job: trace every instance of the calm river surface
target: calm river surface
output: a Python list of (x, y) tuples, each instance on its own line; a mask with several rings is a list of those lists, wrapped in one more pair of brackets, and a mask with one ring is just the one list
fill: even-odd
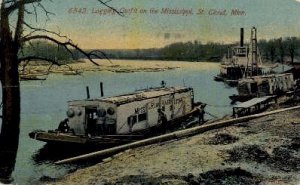
[[(101, 80), (104, 84), (104, 92), (105, 96), (110, 96), (134, 91), (142, 88), (159, 86), (160, 82), (164, 79), (168, 86), (189, 86), (194, 88), (195, 96), (195, 101), (207, 102), (206, 111), (212, 114), (221, 117), (227, 114), (231, 114), (231, 109), (229, 95), (236, 93), (236, 89), (227, 87), (222, 83), (213, 81), (213, 76), (217, 74), (219, 70), (218, 64), (206, 63), (193, 63), (196, 67), (190, 67), (173, 70), (158, 72), (113, 73), (111, 72), (86, 72), (80, 76), (66, 76), (58, 74), (51, 74), (46, 81), (25, 81), (21, 83), (22, 100), (21, 131), (19, 148), (15, 170), (13, 176), (17, 184), (34, 184), (38, 182), (41, 177), (57, 178), (79, 167), (75, 165), (57, 166), (52, 164), (53, 161), (45, 160), (41, 160), (42, 150), (44, 143), (30, 139), (27, 134), (35, 129), (46, 130), (57, 128), (59, 122), (66, 117), (67, 101), (77, 99), (82, 99), (86, 98), (85, 86), (90, 86), (90, 93), (92, 98), (99, 97), (99, 83)], [(206, 119), (212, 119), (207, 114)]]

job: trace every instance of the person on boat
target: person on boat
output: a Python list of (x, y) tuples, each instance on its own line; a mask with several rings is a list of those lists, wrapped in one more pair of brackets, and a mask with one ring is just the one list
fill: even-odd
[(164, 87), (162, 88), (166, 87), (166, 82), (165, 81), (161, 81), (161, 87)]
[(64, 120), (60, 122), (58, 129), (58, 131), (64, 133), (68, 133), (70, 130), (70, 128), (68, 124), (69, 121), (67, 117), (65, 120), (64, 118)]
[(203, 104), (202, 104), (196, 108), (197, 110), (199, 121), (199, 125), (203, 124), (205, 122), (204, 119), (205, 110), (204, 109), (206, 105), (204, 102)]
[(160, 109), (158, 109), (158, 116), (159, 114), (158, 122), (161, 124), (162, 132), (164, 135), (167, 131), (167, 118), (165, 113)]
[(86, 133), (88, 137), (91, 137), (96, 135), (96, 127), (98, 116), (96, 113), (97, 112), (94, 112), (89, 114), (89, 118), (87, 122), (87, 133)]

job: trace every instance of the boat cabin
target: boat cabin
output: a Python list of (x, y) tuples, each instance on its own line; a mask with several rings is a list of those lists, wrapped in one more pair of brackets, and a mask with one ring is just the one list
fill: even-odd
[(68, 119), (68, 125), (75, 135), (85, 135), (89, 134), (93, 136), (110, 135), (123, 135), (142, 131), (152, 127), (159, 126), (160, 122), (159, 111), (162, 111), (165, 115), (168, 121), (177, 118), (184, 116), (192, 110), (193, 102), (193, 89), (185, 87), (163, 87), (161, 88), (156, 88), (139, 91), (129, 94), (98, 99), (77, 100), (68, 102), (68, 109), (67, 113)]
[(262, 96), (278, 94), (286, 92), (292, 89), (294, 85), (294, 83), (293, 74), (289, 73), (284, 73), (282, 74), (276, 74), (259, 76), (255, 76), (246, 78), (239, 80), (238, 85), (238, 92), (240, 96), (251, 96), (256, 97), (256, 96), (260, 97)]
[(244, 66), (232, 65), (221, 65), (220, 70), (220, 74), (219, 76), (223, 78), (233, 80), (237, 80), (243, 77), (244, 76), (244, 72), (246, 68)]
[(217, 79), (225, 79), (222, 81), (231, 80), (237, 80), (247, 76), (262, 75), (263, 73), (262, 61), (260, 57), (259, 56), (257, 45), (256, 28), (253, 27), (251, 30), (251, 37), (250, 44), (249, 46), (245, 45), (244, 44), (244, 30), (245, 29), (241, 28), (240, 37), (240, 45), (229, 48), (228, 49), (225, 61), (223, 63), (220, 67), (220, 74), (219, 74)]

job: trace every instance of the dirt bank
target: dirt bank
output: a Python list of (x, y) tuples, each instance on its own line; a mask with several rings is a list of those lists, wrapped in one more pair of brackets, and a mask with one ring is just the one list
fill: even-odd
[(77, 171), (53, 182), (43, 182), (47, 184), (114, 184), (118, 183), (127, 184), (234, 184), (257, 184), (262, 182), (265, 184), (299, 184), (300, 180), (300, 145), (299, 141), (300, 125), (300, 118), (298, 111), (290, 111), (268, 116), (237, 125), (208, 132), (189, 138), (162, 143), (127, 151), (108, 159), (103, 162), (91, 167)]

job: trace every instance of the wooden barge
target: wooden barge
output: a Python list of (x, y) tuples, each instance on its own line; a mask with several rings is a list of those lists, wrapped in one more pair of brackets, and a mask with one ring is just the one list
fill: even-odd
[(247, 101), (233, 106), (233, 117), (238, 117), (247, 116), (253, 114), (259, 113), (267, 109), (271, 104), (276, 102), (277, 101), (276, 96), (266, 96), (262, 97), (257, 97)]
[(293, 74), (291, 73), (284, 73), (282, 74), (274, 74), (270, 75), (254, 76), (250, 77), (239, 80), (237, 89), (238, 91), (238, 95), (233, 95), (229, 97), (233, 102), (240, 101), (238, 102), (243, 102), (251, 99), (255, 97), (259, 97), (273, 95), (279, 95), (288, 92), (294, 88), (294, 81)]
[(194, 96), (192, 88), (184, 87), (162, 87), (156, 88), (148, 89), (118, 96), (96, 99), (75, 100), (68, 102), (67, 119), (61, 122), (59, 128), (54, 131), (33, 131), (28, 135), (33, 139), (49, 143), (62, 144), (100, 145), (111, 144), (121, 144), (136, 141), (149, 136), (161, 134), (166, 128), (169, 129), (179, 124), (185, 119), (190, 118), (197, 110), (194, 103)]

